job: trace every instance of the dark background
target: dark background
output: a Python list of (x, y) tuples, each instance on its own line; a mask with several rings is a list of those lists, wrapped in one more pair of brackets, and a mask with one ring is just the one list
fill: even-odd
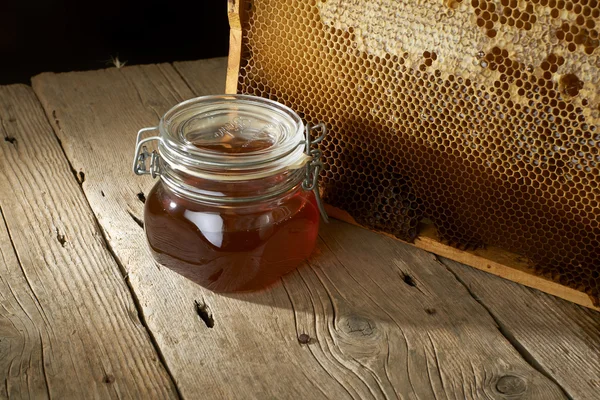
[(105, 68), (112, 65), (110, 57), (117, 57), (129, 65), (190, 60), (222, 56), (227, 55), (229, 34), (226, 0), (166, 1), (140, 0), (0, 0), (0, 84), (17, 83), (28, 83), (32, 76), (45, 71), (56, 72)]

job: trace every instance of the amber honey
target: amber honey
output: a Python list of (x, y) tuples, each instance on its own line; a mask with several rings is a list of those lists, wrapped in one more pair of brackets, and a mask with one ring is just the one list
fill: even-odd
[(281, 199), (258, 206), (237, 206), (219, 209), (190, 201), (178, 196), (163, 185), (158, 183), (152, 190), (147, 198), (145, 209), (145, 224), (148, 243), (156, 260), (162, 264), (197, 283), (214, 291), (222, 292), (256, 290), (267, 286), (296, 267), (311, 254), (314, 248), (319, 226), (319, 214), (312, 192), (294, 191)]

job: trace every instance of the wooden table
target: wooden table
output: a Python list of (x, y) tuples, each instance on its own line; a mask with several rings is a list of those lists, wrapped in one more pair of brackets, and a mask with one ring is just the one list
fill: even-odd
[(600, 314), (567, 302), (425, 252), (395, 240), (337, 221), (322, 226), (317, 250), (309, 261), (268, 290), (256, 293), (217, 295), (152, 262), (143, 235), (142, 208), (153, 179), (134, 176), (130, 169), (136, 131), (155, 124), (166, 110), (182, 100), (224, 90), (225, 59), (208, 60), (59, 74), (47, 73), (33, 78), (33, 88), (24, 85), (0, 86), (0, 214), (0, 398), (70, 398), (305, 399), (387, 398), (418, 399), (600, 399)]

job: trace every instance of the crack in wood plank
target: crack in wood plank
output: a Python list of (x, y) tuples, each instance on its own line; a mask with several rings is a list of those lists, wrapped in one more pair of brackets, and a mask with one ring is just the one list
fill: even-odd
[(497, 318), (534, 359), (559, 382), (566, 392), (574, 398), (596, 400), (600, 384), (600, 357), (590, 356), (600, 354), (600, 313), (596, 312), (536, 290), (502, 279), (497, 279), (479, 270), (470, 268), (440, 256), (440, 261), (450, 268), (469, 286), (471, 290), (494, 314)]
[(204, 323), (208, 328), (214, 328), (214, 324), (215, 324), (212, 312), (211, 312), (210, 308), (203, 298), (202, 301), (194, 300), (194, 307), (196, 312), (199, 317)]
[(129, 210), (127, 210), (128, 213), (133, 220), (140, 228), (144, 229), (144, 223), (141, 219), (136, 216)]
[(49, 400), (52, 400), (52, 397), (50, 389), (50, 385), (47, 372), (45, 361), (44, 343), (42, 337), (41, 332), (38, 331), (39, 335), (41, 351), (40, 353), (41, 355), (41, 362), (42, 370), (48, 395)]
[(0, 116), (0, 128), (2, 129), (4, 138), (5, 141), (16, 146), (17, 146), (18, 142), (18, 141), (14, 136), (10, 136), (6, 127), (4, 123), (4, 118), (3, 120)]
[[(146, 331), (162, 365), (168, 374), (175, 388), (178, 399), (183, 399), (181, 392), (176, 380), (171, 371), (166, 361), (161, 348), (158, 344), (152, 331), (148, 325), (141, 305), (139, 299), (128, 278), (128, 273), (124, 265), (114, 251), (106, 237), (104, 231), (99, 223), (95, 214), (94, 215), (95, 225), (100, 234), (105, 247), (109, 252), (121, 271), (124, 282), (125, 281), (135, 306), (137, 314), (137, 317)], [(86, 196), (86, 201), (89, 201)]]
[(505, 325), (498, 318), (491, 310), (471, 289), (462, 279), (462, 278), (438, 258), (438, 256), (434, 256), (436, 261), (452, 274), (460, 284), (464, 287), (471, 297), (481, 305), (494, 321), (498, 328), (498, 330), (523, 358), (526, 362), (539, 372), (558, 386), (562, 391), (566, 398), (573, 400), (573, 398), (557, 380), (544, 368), (540, 364), (515, 337)]
[(60, 233), (59, 229), (57, 228), (55, 228), (57, 241), (60, 243), (63, 248), (64, 248), (67, 241), (66, 241), (64, 233), (62, 236)]
[[(41, 308), (41, 303), (35, 291), (32, 286), (27, 274), (24, 268), (11, 233), (10, 229), (1, 206), (0, 207), (0, 214), (8, 236), (10, 244), (15, 255), (16, 260), (19, 267), (27, 285), (31, 293), (34, 297), (36, 305), (36, 307), (44, 317), (46, 323), (50, 326), (50, 323), (42, 307)], [(33, 319), (26, 309), (20, 302), (17, 295), (13, 291), (13, 296), (17, 299), (22, 309), (34, 325), (35, 324)]]

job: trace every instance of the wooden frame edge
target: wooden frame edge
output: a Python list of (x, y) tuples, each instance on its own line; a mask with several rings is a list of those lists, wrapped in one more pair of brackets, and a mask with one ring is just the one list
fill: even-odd
[[(484, 249), (472, 250), (461, 250), (441, 242), (435, 228), (432, 224), (425, 224), (421, 229), (419, 234), (414, 243), (407, 243), (416, 247), (467, 265), (503, 278), (544, 292), (600, 312), (600, 307), (595, 305), (588, 294), (562, 285), (556, 282), (535, 274), (535, 272), (522, 257), (497, 247), (491, 246)], [(347, 212), (332, 206), (326, 205), (326, 210), (331, 217), (365, 228), (361, 225)], [(398, 240), (395, 236), (381, 231), (373, 231)]]
[(243, 16), (242, 9), (244, 0), (228, 0), (228, 16), (230, 28), (230, 35), (228, 61), (227, 70), (225, 90), (225, 94), (235, 94), (237, 91), (237, 84), (241, 59), (242, 43), (242, 26)]

